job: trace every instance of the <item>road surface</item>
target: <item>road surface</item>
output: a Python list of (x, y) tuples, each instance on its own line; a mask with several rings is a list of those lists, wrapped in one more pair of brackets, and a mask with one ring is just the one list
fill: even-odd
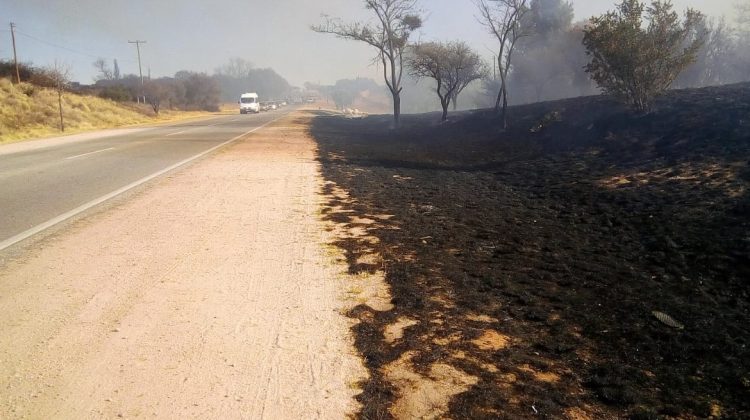
[[(222, 116), (171, 125), (150, 128), (131, 133), (76, 142), (61, 141), (56, 145), (40, 148), (35, 147), (36, 142), (0, 147), (0, 238), (0, 251), (32, 233), (34, 228), (131, 184), (250, 131), (286, 114), (288, 109), (260, 114)], [(12, 153), (2, 152), (10, 148), (14, 149)]]

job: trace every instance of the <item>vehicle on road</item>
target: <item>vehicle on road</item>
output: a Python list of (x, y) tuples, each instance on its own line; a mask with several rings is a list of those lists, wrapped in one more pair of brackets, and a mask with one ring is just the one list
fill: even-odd
[(241, 95), (239, 103), (240, 107), (240, 114), (246, 114), (251, 112), (256, 114), (261, 111), (257, 93), (245, 93)]

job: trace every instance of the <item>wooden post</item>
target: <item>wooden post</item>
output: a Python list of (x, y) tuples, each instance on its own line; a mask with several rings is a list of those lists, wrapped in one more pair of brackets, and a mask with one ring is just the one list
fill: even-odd
[(64, 132), (65, 130), (63, 117), (62, 100), (62, 87), (58, 85), (58, 99), (59, 109), (60, 123), (61, 131)]

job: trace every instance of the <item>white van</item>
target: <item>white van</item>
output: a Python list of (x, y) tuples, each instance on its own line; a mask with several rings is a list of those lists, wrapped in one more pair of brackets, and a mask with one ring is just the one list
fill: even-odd
[(240, 105), (240, 113), (245, 114), (251, 112), (256, 113), (260, 113), (259, 98), (257, 93), (245, 93), (241, 95), (239, 103)]

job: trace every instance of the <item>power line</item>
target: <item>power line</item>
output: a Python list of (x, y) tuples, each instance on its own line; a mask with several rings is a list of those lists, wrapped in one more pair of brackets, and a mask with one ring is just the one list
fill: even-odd
[[(26, 33), (19, 31), (16, 26), (16, 33), (25, 37), (46, 45), (63, 50), (81, 55), (96, 59), (102, 58), (113, 59), (110, 57), (104, 57), (100, 55), (95, 55), (57, 44), (47, 41)], [(129, 60), (120, 60), (122, 61), (134, 63), (136, 60)]]

